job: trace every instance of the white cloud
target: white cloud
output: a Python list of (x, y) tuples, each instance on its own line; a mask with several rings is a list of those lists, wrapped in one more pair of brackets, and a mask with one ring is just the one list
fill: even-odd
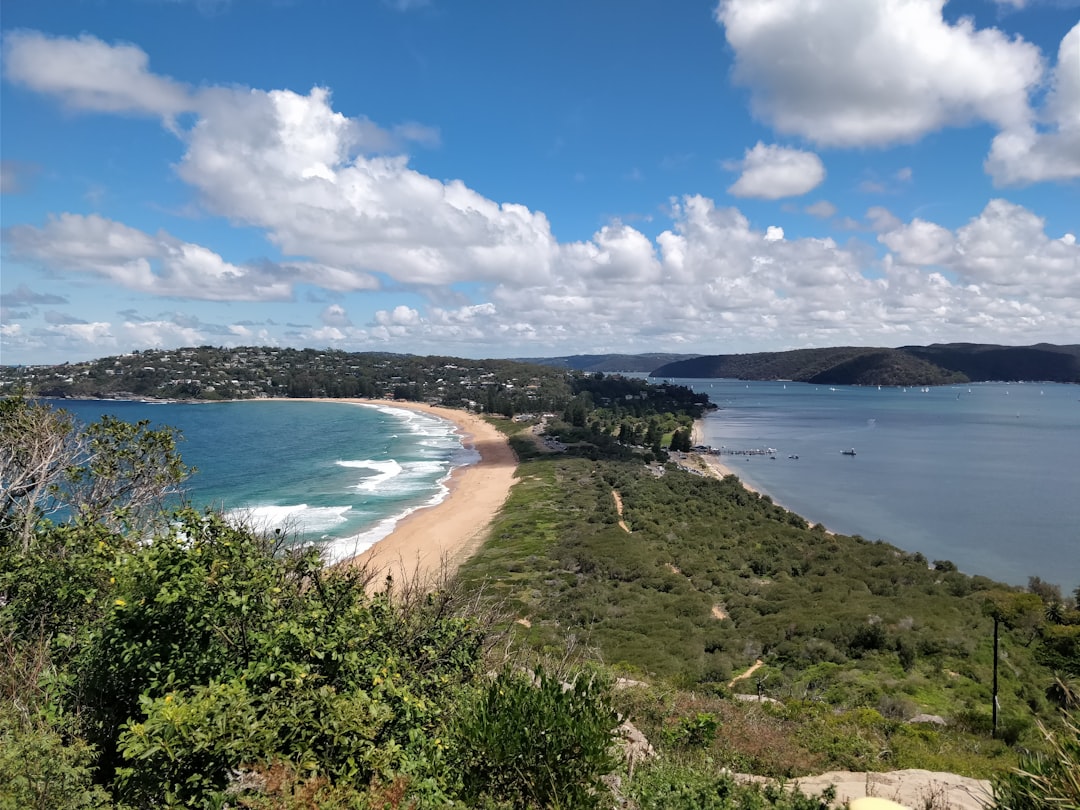
[(651, 260), (659, 264), (658, 272), (634, 284), (613, 284), (607, 269), (582, 252), (598, 238), (572, 246), (553, 267), (553, 277), (533, 284), (498, 284), (487, 305), (450, 309), (401, 307), (380, 312), (370, 336), (397, 344), (424, 345), (441, 352), (472, 351), (490, 344), (493, 335), (524, 354), (572, 350), (645, 351), (664, 344), (719, 352), (847, 343), (889, 345), (947, 340), (1063, 340), (1080, 329), (1080, 249), (1066, 236), (1053, 240), (1045, 234), (1042, 221), (1020, 206), (993, 200), (980, 215), (956, 232), (920, 219), (904, 224), (883, 208), (867, 214), (882, 232), (881, 242), (889, 251), (880, 261), (857, 245), (840, 246), (827, 239), (778, 239), (752, 227), (739, 210), (718, 208), (705, 197), (688, 197), (673, 203), (675, 226), (657, 238)]
[(880, 235), (878, 239), (897, 255), (898, 260), (907, 264), (924, 265), (934, 265), (942, 263), (952, 257), (954, 249), (954, 237), (951, 231), (936, 224), (919, 219), (915, 219), (906, 226), (901, 226)]
[(324, 326), (337, 327), (347, 327), (352, 325), (351, 321), (345, 309), (338, 304), (331, 304), (324, 309), (320, 317)]
[(126, 44), (110, 45), (86, 33), (76, 39), (51, 36), (34, 31), (14, 31), (4, 35), (4, 66), (8, 81), (22, 84), (36, 91), (57, 96), (73, 109), (150, 114), (169, 118), (190, 109), (192, 101), (189, 89), (184, 84), (150, 73), (148, 55), (137, 46)]
[(918, 219), (879, 236), (879, 240), (893, 251), (898, 262), (911, 265), (939, 265), (954, 271), (962, 282), (980, 290), (1032, 305), (1038, 302), (1038, 309), (1080, 306), (1080, 249), (1073, 234), (1068, 233), (1057, 239), (1050, 238), (1045, 231), (1045, 222), (1027, 209), (1002, 199), (994, 199), (989, 202), (982, 212), (954, 233), (938, 225)]
[[(756, 229), (742, 212), (697, 195), (671, 201), (672, 226), (653, 239), (625, 222), (611, 222), (580, 242), (558, 244), (543, 213), (486, 198), (457, 180), (440, 181), (411, 169), (407, 156), (389, 152), (405, 138), (423, 141), (422, 131), (400, 132), (334, 111), (329, 91), (294, 92), (207, 87), (187, 94), (195, 122), (177, 134), (185, 150), (177, 170), (212, 213), (261, 230), (288, 256), (282, 263), (234, 264), (210, 249), (163, 232), (151, 234), (103, 217), (61, 213), (40, 227), (16, 226), (6, 232), (12, 256), (59, 273), (85, 273), (149, 295), (221, 301), (289, 299), (299, 281), (335, 292), (285, 333), (290, 339), (349, 348), (386, 340), (397, 349), (450, 353), (540, 354), (582, 350), (647, 351), (663, 345), (718, 351), (852, 343), (993, 338), (1055, 340), (1080, 333), (1076, 239), (1048, 237), (1043, 221), (1026, 209), (998, 199), (964, 227), (954, 230), (920, 219), (905, 224), (885, 208), (870, 208), (859, 228), (878, 232), (883, 258), (858, 239), (846, 244), (785, 234), (780, 224)], [(964, 77), (928, 75), (922, 45), (912, 45), (917, 70), (908, 78), (896, 78), (904, 65), (886, 65), (880, 78), (899, 92), (865, 98), (871, 112), (860, 142), (872, 143), (924, 130), (881, 125), (917, 103), (906, 81), (953, 82), (965, 89), (989, 52), (1006, 59), (1029, 54), (1028, 45), (939, 21), (928, 35), (938, 44), (954, 44), (973, 61), (955, 66), (947, 53), (935, 70), (963, 69)], [(52, 339), (129, 347), (203, 342), (209, 333), (232, 341), (249, 339), (251, 330), (160, 318), (123, 318), (120, 327), (95, 314), (95, 324), (51, 324), (52, 331), (6, 328), (4, 348)], [(760, 144), (747, 152), (737, 184), (764, 197), (806, 193), (825, 175), (814, 153)], [(167, 116), (173, 107), (145, 97), (140, 87), (157, 78), (128, 53), (133, 90), (126, 93), (104, 78), (103, 96), (63, 84), (62, 76), (40, 86), (71, 104), (96, 105)], [(763, 0), (757, 4), (725, 3), (746, 38), (735, 48), (740, 59), (754, 54), (792, 7), (788, 0)], [(363, 330), (350, 322), (348, 293), (412, 286), (430, 296), (431, 305), (386, 307)], [(839, 78), (839, 102), (826, 99), (814, 126), (833, 136), (855, 137), (845, 124), (873, 71)], [(855, 31), (935, 8), (928, 0), (858, 4), (835, 0)], [(976, 93), (966, 102), (973, 116), (1005, 121), (1019, 89), (995, 107)], [(948, 92), (911, 121), (951, 120), (964, 105)], [(803, 37), (836, 23), (830, 4), (819, 5)], [(832, 216), (836, 209), (822, 199), (804, 209), (817, 216)], [(805, 75), (808, 93), (821, 92), (819, 76)], [(826, 70), (840, 70), (833, 48), (827, 48)], [(897, 33), (873, 29), (885, 45)], [(1072, 92), (1058, 80), (1055, 99)]]
[(200, 191), (204, 204), (214, 212), (267, 230), (271, 239), (285, 252), (351, 273), (381, 272), (403, 283), (444, 284), (467, 280), (496, 280), (546, 275), (556, 247), (546, 218), (520, 205), (495, 203), (456, 180), (441, 182), (410, 169), (406, 156), (358, 154), (377, 145), (378, 138), (366, 136), (353, 120), (333, 111), (327, 91), (317, 88), (306, 96), (287, 91), (215, 92), (212, 102), (202, 105), (199, 121), (187, 136), (188, 149), (178, 169), (181, 177)]
[(743, 161), (725, 164), (726, 168), (741, 170), (741, 175), (727, 191), (731, 194), (738, 197), (747, 197), (772, 200), (805, 194), (820, 184), (825, 179), (825, 169), (819, 157), (811, 152), (758, 142), (753, 148), (746, 150)]
[(207, 337), (199, 329), (180, 325), (172, 321), (156, 320), (147, 321), (125, 321), (120, 329), (124, 345), (141, 348), (145, 347), (159, 348), (202, 345)]
[(98, 216), (65, 213), (49, 219), (42, 228), (26, 225), (12, 226), (6, 234), (14, 257), (39, 263), (54, 272), (85, 272), (132, 290), (162, 296), (207, 300), (287, 300), (292, 296), (291, 282), (270, 265), (243, 267), (226, 262), (222, 257), (202, 246), (185, 242), (163, 232), (153, 236), (115, 221)]
[(1080, 22), (1062, 40), (1051, 79), (1051, 87), (1042, 110), (1043, 128), (1034, 120), (1019, 121), (995, 137), (985, 167), (997, 185), (1021, 185), (1050, 180), (1066, 180), (1080, 178)]
[(871, 229), (879, 233), (894, 230), (901, 225), (901, 220), (884, 207), (878, 206), (872, 206), (867, 210), (866, 217), (870, 223)]
[(782, 132), (804, 136), (822, 145), (856, 146), (911, 142), (942, 127), (985, 121), (1006, 130), (1028, 118), (1028, 92), (1039, 83), (1042, 73), (1041, 52), (1033, 45), (991, 28), (977, 29), (967, 17), (952, 25), (942, 17), (943, 0), (833, 0), (809, 4), (803, 0), (720, 0), (715, 13), (735, 54), (734, 80), (749, 87), (754, 114)]

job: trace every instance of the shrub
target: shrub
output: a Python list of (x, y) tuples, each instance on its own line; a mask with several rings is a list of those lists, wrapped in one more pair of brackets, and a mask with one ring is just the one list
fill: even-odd
[(641, 810), (773, 810), (827, 810), (835, 796), (835, 788), (830, 787), (820, 796), (807, 797), (797, 790), (790, 791), (777, 784), (763, 786), (738, 784), (729, 774), (710, 775), (696, 769), (661, 764), (639, 770), (628, 791)]
[(470, 807), (483, 798), (503, 802), (514, 808), (553, 807), (586, 808), (599, 806), (602, 788), (599, 778), (614, 769), (617, 762), (612, 752), (613, 734), (620, 721), (610, 704), (607, 686), (594, 676), (580, 675), (569, 686), (537, 667), (532, 677), (505, 670), (464, 709), (454, 731), (457, 762), (463, 783), (462, 797)]
[(1049, 753), (1026, 755), (1021, 760), (1020, 766), (1007, 773), (996, 775), (992, 781), (995, 810), (1042, 810), (1046, 808), (1059, 808), (1063, 810), (1080, 807), (1080, 720), (1075, 713), (1066, 715), (1062, 730), (1057, 733), (1050, 731), (1040, 723), (1039, 727), (1048, 745)]

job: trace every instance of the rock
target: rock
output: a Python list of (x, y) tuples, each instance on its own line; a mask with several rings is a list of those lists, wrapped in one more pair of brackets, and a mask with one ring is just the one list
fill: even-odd
[(754, 694), (736, 694), (732, 696), (737, 700), (747, 702), (751, 702), (768, 703), (783, 706), (782, 702), (776, 699), (766, 696), (761, 696)]
[(889, 800), (875, 797), (864, 797), (851, 802), (849, 810), (909, 810), (905, 806)]
[(624, 720), (616, 731), (618, 738), (617, 744), (621, 748), (623, 757), (626, 761), (628, 773), (632, 773), (637, 763), (654, 758), (656, 754), (655, 750), (641, 731), (636, 728), (630, 721)]
[(960, 776), (955, 774), (917, 769), (877, 773), (835, 771), (816, 776), (799, 778), (791, 780), (805, 794), (818, 794), (831, 784), (836, 786), (838, 807), (844, 802), (867, 797), (887, 799), (907, 808), (948, 808), (952, 810), (984, 810), (991, 802), (991, 789), (989, 781)]
[(907, 721), (910, 724), (914, 724), (921, 723), (938, 725), (943, 726), (947, 725), (947, 721), (942, 717), (938, 715), (926, 714), (919, 714), (914, 716)]

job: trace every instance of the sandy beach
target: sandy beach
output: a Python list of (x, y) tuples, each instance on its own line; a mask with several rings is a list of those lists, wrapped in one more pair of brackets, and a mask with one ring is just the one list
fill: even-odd
[(418, 581), (429, 585), (443, 574), (450, 574), (482, 544), (492, 521), (503, 505), (515, 480), (517, 460), (504, 435), (481, 418), (466, 411), (411, 402), (357, 399), (334, 399), (326, 401), (411, 410), (432, 415), (454, 423), (463, 437), (463, 443), (479, 452), (480, 460), (475, 464), (454, 468), (446, 485), (450, 493), (438, 504), (417, 510), (399, 522), (390, 534), (356, 557), (343, 564), (368, 565), (375, 574), (371, 586), (381, 588), (388, 574), (398, 583)]

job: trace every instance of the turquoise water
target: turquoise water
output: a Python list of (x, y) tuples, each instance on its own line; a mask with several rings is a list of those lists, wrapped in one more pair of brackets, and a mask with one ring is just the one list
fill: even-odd
[[(1023, 585), (1032, 574), (1071, 590), (1080, 584), (1080, 385), (991, 383), (923, 388), (832, 387), (795, 383), (718, 380), (674, 380), (706, 394), (721, 408), (705, 417), (705, 443), (734, 449), (775, 448), (775, 456), (724, 456), (723, 461), (746, 481), (788, 508), (834, 531), (887, 541), (907, 550), (923, 552), (930, 560), (949, 559), (965, 571)], [(853, 447), (856, 456), (841, 455)]]
[(84, 421), (92, 421), (107, 413), (127, 421), (150, 420), (156, 426), (167, 425), (180, 429), (185, 439), (178, 447), (186, 464), (198, 468), (186, 487), (195, 505), (218, 507), (260, 529), (281, 528), (305, 541), (318, 542), (329, 561), (350, 557), (388, 534), (399, 519), (421, 507), (439, 502), (448, 492), (443, 483), (453, 467), (477, 461), (476, 452), (464, 448), (454, 426), (444, 419), (401, 409), (318, 402), (151, 403), (106, 401), (66, 401), (58, 403)]

